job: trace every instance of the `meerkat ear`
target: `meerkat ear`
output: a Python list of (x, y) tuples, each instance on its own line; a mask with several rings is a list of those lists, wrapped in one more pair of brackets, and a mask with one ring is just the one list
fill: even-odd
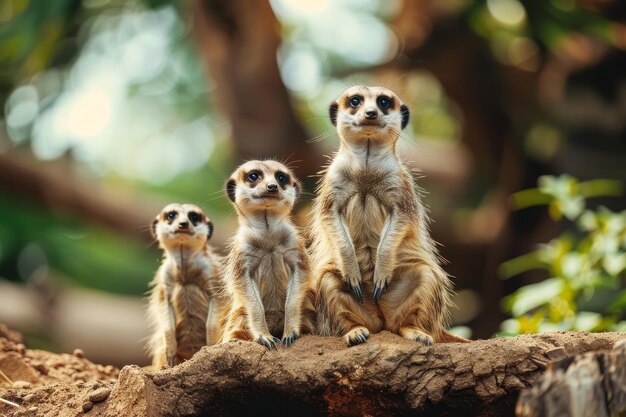
[(293, 186), (296, 193), (296, 196), (299, 196), (301, 191), (301, 185), (298, 181), (294, 181)]
[(206, 220), (207, 220), (208, 233), (207, 234), (207, 241), (210, 240), (213, 234), (213, 225), (211, 221), (207, 218)]
[(236, 201), (235, 200), (236, 182), (235, 180), (231, 178), (227, 181), (225, 189), (227, 195), (232, 202)]
[(401, 125), (401, 129), (404, 129), (407, 125), (409, 121), (410, 116), (410, 112), (408, 108), (404, 103), (400, 107), (400, 111), (402, 119)]
[(156, 227), (159, 221), (159, 219), (158, 217), (154, 219), (151, 225), (151, 230), (150, 228), (152, 238), (155, 240), (158, 240), (156, 233)]
[(333, 125), (336, 127), (337, 123), (338, 103), (335, 101), (330, 104), (329, 109), (329, 113), (330, 119)]

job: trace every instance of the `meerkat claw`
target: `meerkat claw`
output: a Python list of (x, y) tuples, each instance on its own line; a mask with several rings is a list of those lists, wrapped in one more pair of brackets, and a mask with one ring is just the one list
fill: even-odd
[(433, 342), (431, 337), (427, 336), (422, 336), (418, 335), (414, 340), (425, 345), (426, 346), (431, 346)]
[(276, 349), (277, 345), (277, 341), (280, 342), (280, 340), (274, 337), (272, 337), (268, 338), (264, 336), (260, 336), (257, 340), (258, 343), (270, 349)]
[(384, 287), (376, 287), (373, 294), (373, 299), (374, 297), (375, 302), (378, 302), (382, 296), (382, 295), (386, 288), (386, 286)]
[(291, 346), (295, 341), (298, 337), (298, 335), (294, 330), (291, 335), (283, 338), (282, 340), (282, 344), (286, 346)]
[(353, 346), (364, 343), (368, 340), (368, 332), (362, 328), (355, 328), (349, 332), (346, 336), (348, 346)]
[(359, 303), (362, 303), (363, 301), (363, 297), (362, 284), (360, 283), (359, 282), (356, 286), (352, 285), (352, 290)]

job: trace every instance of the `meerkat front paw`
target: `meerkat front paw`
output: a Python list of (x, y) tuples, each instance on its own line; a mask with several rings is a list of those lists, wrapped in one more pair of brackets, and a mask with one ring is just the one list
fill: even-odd
[(352, 329), (344, 335), (344, 337), (349, 347), (366, 342), (369, 336), (369, 330), (363, 326), (359, 326)]
[(296, 331), (292, 331), (288, 336), (286, 335), (283, 336), (282, 340), (282, 344), (286, 346), (291, 346), (299, 336), (297, 332)]
[(255, 339), (258, 343), (270, 349), (276, 349), (277, 345), (281, 343), (281, 340), (271, 335), (267, 334), (268, 335), (261, 335), (263, 334), (259, 335)]
[(379, 301), (383, 294), (387, 289), (388, 285), (391, 280), (391, 272), (382, 271), (377, 268), (374, 273), (373, 282), (374, 286), (373, 297), (376, 303)]
[(363, 295), (362, 280), (360, 271), (358, 266), (353, 266), (344, 273), (344, 277), (348, 282), (353, 293), (359, 303), (363, 303)]
[(419, 342), (427, 346), (431, 346), (433, 343), (433, 337), (424, 332), (412, 326), (411, 326), (401, 328), (399, 332), (402, 337)]

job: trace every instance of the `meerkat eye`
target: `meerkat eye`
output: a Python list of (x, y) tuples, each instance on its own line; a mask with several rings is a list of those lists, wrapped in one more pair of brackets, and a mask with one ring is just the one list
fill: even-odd
[(188, 218), (194, 225), (199, 222), (200, 218), (199, 214), (195, 212), (191, 212), (188, 214)]
[(255, 171), (251, 171), (253, 172), (248, 173), (247, 178), (252, 182), (256, 182), (259, 178), (259, 173)]
[(178, 215), (176, 211), (170, 211), (169, 213), (168, 211), (166, 218), (171, 221), (175, 219)]
[(279, 172), (276, 174), (276, 178), (280, 184), (285, 184), (288, 180), (288, 176), (285, 174), (281, 172)]
[(385, 96), (380, 96), (379, 98), (378, 96), (377, 102), (380, 108), (384, 110), (385, 110), (391, 107), (392, 103), (391, 99)]
[(354, 108), (358, 107), (361, 102), (361, 98), (358, 96), (354, 96), (349, 99), (349, 105)]

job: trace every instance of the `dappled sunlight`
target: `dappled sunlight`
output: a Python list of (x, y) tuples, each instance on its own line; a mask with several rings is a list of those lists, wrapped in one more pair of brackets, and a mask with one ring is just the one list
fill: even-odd
[[(191, 64), (185, 49), (177, 50), (180, 46), (181, 23), (175, 10), (171, 6), (153, 11), (139, 11), (130, 9), (119, 14), (105, 14), (94, 19), (84, 33), (84, 50), (69, 70), (63, 90), (57, 91), (45, 83), (45, 76), (33, 85), (17, 88), (9, 102), (8, 122), (12, 139), (17, 143), (23, 140), (25, 127), (32, 124), (32, 147), (38, 157), (44, 159), (56, 159), (69, 152), (99, 175), (114, 172), (119, 175), (156, 183), (162, 183), (185, 171), (196, 169), (209, 160), (216, 138), (210, 117), (201, 109), (207, 87), (188, 70), (180, 71), (180, 66)], [(187, 90), (187, 97), (178, 93), (180, 89)], [(188, 112), (189, 103), (193, 103), (193, 110)], [(39, 102), (47, 102), (39, 109)]]

